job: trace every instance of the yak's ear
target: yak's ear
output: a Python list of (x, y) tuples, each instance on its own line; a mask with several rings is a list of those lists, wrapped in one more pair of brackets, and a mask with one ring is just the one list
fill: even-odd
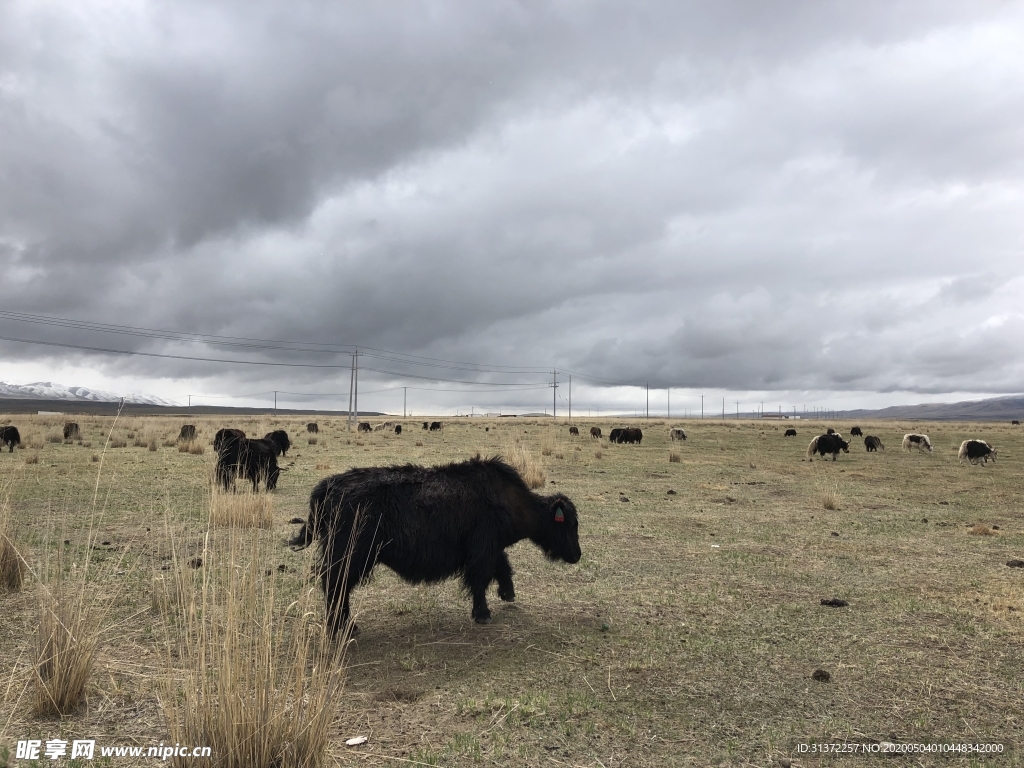
[(565, 520), (565, 516), (563, 507), (561, 503), (557, 503), (554, 509), (554, 521), (557, 523), (563, 523)]

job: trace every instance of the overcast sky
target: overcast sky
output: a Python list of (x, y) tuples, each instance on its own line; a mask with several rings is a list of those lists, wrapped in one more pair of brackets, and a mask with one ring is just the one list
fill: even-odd
[[(437, 2), (0, 2), (0, 271), (0, 336), (179, 357), (118, 355), (0, 340), (0, 380), (16, 383), (44, 380), (172, 397), (255, 394), (271, 390), (347, 393), (351, 345), (371, 349), (360, 382), (362, 407), (401, 412), (401, 385), (415, 413), (459, 408), (538, 410), (551, 407), (550, 370), (572, 371), (574, 410), (644, 407), (640, 386), (649, 383), (659, 412), (672, 386), (674, 412), (700, 406), (696, 395), (778, 405), (878, 406), (1024, 391), (1024, 5), (980, 2)], [(17, 320), (10, 312), (209, 336), (301, 342), (305, 350), (217, 345)], [(341, 367), (263, 366), (183, 360), (180, 356)], [(507, 382), (534, 384), (538, 389), (509, 393)], [(435, 366), (412, 365), (408, 354), (431, 359)]]

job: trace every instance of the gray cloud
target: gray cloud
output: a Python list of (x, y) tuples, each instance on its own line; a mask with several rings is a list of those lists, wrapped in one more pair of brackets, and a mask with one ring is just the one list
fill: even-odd
[[(868, 5), (547, 4), (524, 2), (482, 6), (216, 3), (57, 9), (11, 4), (0, 9), (0, 299), (4, 309), (180, 331), (375, 347), (443, 359), (577, 371), (596, 385), (616, 382), (743, 391), (998, 392), (1022, 390), (1020, 335), (1022, 152), (1024, 18), (1018, 9), (999, 4), (883, 3)], [(87, 360), (106, 375), (223, 392), (288, 387), (316, 392), (345, 378), (332, 369), (263, 369), (141, 357), (112, 357), (0, 342), (10, 362), (67, 365)], [(348, 356), (230, 349), (0, 321), (0, 334), (158, 353), (345, 365)], [(498, 381), (504, 374), (418, 367), (391, 361), (383, 370)], [(367, 381), (402, 383), (383, 373)]]

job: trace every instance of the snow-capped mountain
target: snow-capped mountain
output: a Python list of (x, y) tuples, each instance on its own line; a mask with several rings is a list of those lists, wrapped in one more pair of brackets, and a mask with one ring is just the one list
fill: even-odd
[(102, 402), (118, 402), (123, 395), (126, 403), (175, 407), (181, 404), (155, 396), (136, 393), (122, 395), (105, 391), (76, 386), (69, 386), (52, 382), (35, 382), (23, 385), (0, 382), (0, 398), (41, 399), (77, 402), (81, 401)]

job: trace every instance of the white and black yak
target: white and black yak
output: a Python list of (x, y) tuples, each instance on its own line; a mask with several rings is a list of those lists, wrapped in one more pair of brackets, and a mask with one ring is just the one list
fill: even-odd
[(9, 448), (9, 452), (13, 452), (14, 447), (21, 444), (21, 439), (19, 431), (15, 426), (2, 426), (0, 429), (0, 445), (5, 445)]
[(915, 446), (921, 451), (927, 450), (930, 454), (932, 451), (932, 446), (927, 435), (910, 433), (905, 435), (902, 444), (902, 449), (909, 451)]
[(874, 452), (880, 449), (884, 451), (884, 445), (880, 439), (876, 436), (869, 435), (864, 438), (865, 447), (867, 452)]
[(409, 583), (434, 583), (459, 575), (466, 591), (472, 598), (472, 618), (483, 625), (492, 620), (485, 593), (492, 582), (497, 581), (499, 599), (514, 601), (513, 573), (505, 549), (523, 539), (531, 539), (551, 561), (579, 562), (581, 555), (576, 507), (563, 493), (543, 497), (531, 491), (516, 470), (499, 458), (479, 458), (430, 468), (412, 465), (352, 469), (322, 480), (311, 493), (309, 518), (290, 543), (297, 550), (319, 541), (319, 571), (326, 601), (328, 626), (335, 634), (349, 622), (349, 596), (354, 587), (370, 578), (375, 565), (382, 562)]
[(817, 452), (824, 458), (826, 455), (831, 454), (835, 462), (840, 452), (849, 453), (849, 443), (841, 438), (843, 436), (836, 434), (824, 434), (816, 437), (810, 442), (806, 454), (808, 460), (813, 460), (812, 458)]
[[(251, 481), (254, 493), (258, 491), (260, 482), (264, 483), (265, 491), (274, 491), (281, 473), (276, 460), (276, 446), (268, 440), (240, 438), (232, 434), (227, 434), (224, 438), (218, 451), (216, 470), (216, 481), (226, 490), (230, 490), (239, 476)], [(226, 430), (230, 433), (238, 430)]]
[(269, 442), (275, 447), (277, 455), (286, 455), (287, 451), (291, 446), (290, 438), (285, 430), (274, 430), (264, 436), (264, 440)]
[(962, 442), (957, 455), (961, 465), (966, 458), (971, 464), (986, 463), (990, 458), (994, 463), (996, 460), (997, 452), (985, 441), (973, 439), (969, 439)]
[(684, 430), (681, 428), (672, 428), (670, 431), (670, 439), (673, 441), (685, 441), (687, 437)]

